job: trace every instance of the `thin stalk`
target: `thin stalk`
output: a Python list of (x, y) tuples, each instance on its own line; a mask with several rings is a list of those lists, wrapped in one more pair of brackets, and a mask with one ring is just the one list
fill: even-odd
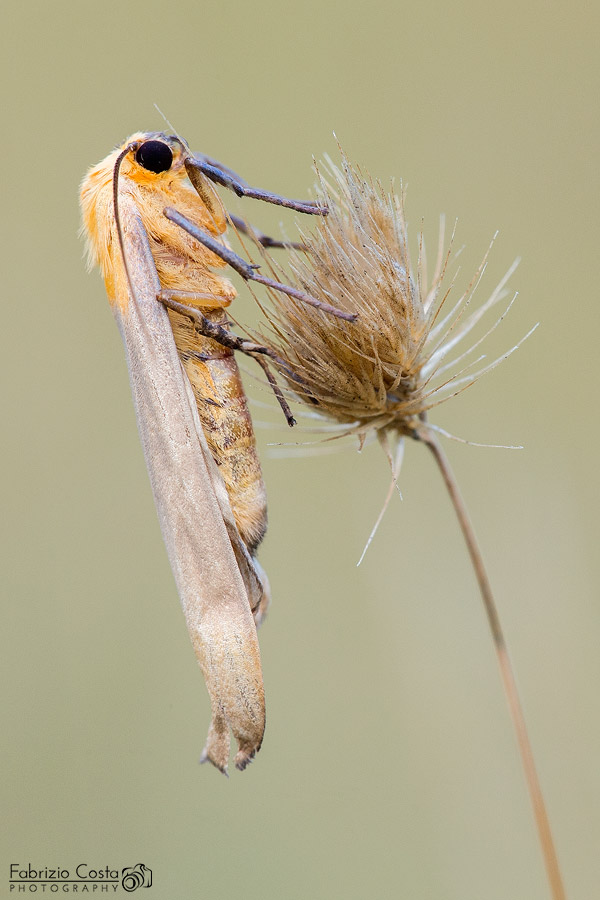
[(538, 776), (515, 678), (497, 608), (483, 560), (468, 513), (456, 480), (443, 449), (433, 432), (424, 424), (418, 426), (414, 436), (430, 449), (440, 470), (453, 505), (465, 540), (479, 586), (493, 639), (503, 684), (511, 715), (521, 756), (525, 777), (533, 808), (539, 838), (553, 900), (566, 900), (566, 896), (546, 808)]

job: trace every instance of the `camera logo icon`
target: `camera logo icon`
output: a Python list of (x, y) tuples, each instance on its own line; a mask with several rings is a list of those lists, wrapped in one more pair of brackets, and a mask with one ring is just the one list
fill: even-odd
[(131, 893), (141, 887), (148, 887), (152, 886), (152, 870), (143, 864), (140, 863), (132, 867), (127, 867), (122, 869), (121, 883), (124, 890)]

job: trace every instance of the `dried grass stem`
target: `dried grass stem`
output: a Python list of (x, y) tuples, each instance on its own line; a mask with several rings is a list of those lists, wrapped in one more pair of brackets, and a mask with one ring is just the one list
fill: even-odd
[(536, 824), (551, 891), (552, 900), (567, 900), (548, 816), (534, 759), (521, 702), (498, 611), (482, 556), (469, 515), (450, 464), (437, 438), (431, 429), (424, 423), (417, 428), (414, 436), (428, 447), (435, 459), (441, 473), (459, 522), (473, 566), (483, 601), (495, 647), (503, 685), (515, 731), (524, 771), (525, 779), (533, 807)]

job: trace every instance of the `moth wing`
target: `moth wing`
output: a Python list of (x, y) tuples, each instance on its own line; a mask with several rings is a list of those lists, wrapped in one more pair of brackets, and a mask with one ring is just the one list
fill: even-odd
[(178, 356), (166, 310), (156, 297), (160, 287), (148, 239), (132, 197), (121, 193), (120, 207), (122, 230), (133, 296), (119, 252), (116, 246), (114, 311), (124, 343), (138, 425), (161, 527), (196, 655), (203, 672), (211, 701), (212, 720), (203, 756), (225, 773), (229, 754), (229, 727), (238, 741), (239, 749), (235, 761), (238, 768), (244, 768), (261, 746), (265, 723), (264, 693), (258, 641), (252, 611), (262, 609), (264, 591), (269, 589), (262, 582), (235, 525), (225, 486), (208, 448), (192, 391)]

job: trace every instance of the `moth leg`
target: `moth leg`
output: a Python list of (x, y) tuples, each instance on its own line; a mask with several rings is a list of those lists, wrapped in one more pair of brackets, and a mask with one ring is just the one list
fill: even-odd
[(211, 309), (224, 308), (231, 304), (233, 297), (219, 297), (214, 294), (193, 292), (181, 290), (164, 289), (160, 291), (159, 298), (163, 303), (169, 300), (180, 301)]
[(176, 210), (171, 207), (166, 207), (163, 211), (166, 218), (175, 223), (200, 243), (228, 264), (246, 280), (253, 280), (275, 290), (282, 292), (299, 301), (306, 303), (327, 313), (348, 321), (353, 321), (357, 320), (357, 314), (343, 311), (324, 303), (305, 293), (294, 288), (263, 276), (257, 273), (257, 265), (248, 263), (240, 256), (213, 238)]
[(266, 361), (258, 354), (253, 357), (261, 367), (277, 399), (289, 426), (292, 427), (297, 424), (288, 404), (284, 397), (282, 392), (274, 376), (270, 370)]
[(279, 366), (284, 368), (290, 377), (301, 382), (301, 380), (272, 349), (241, 338), (219, 324), (211, 321), (197, 309), (180, 303), (168, 296), (178, 292), (162, 291), (157, 296), (158, 300), (169, 309), (193, 319), (200, 333), (229, 349), (240, 352), (251, 357), (261, 366), (278, 401), (290, 427), (294, 426), (296, 422), (287, 403), (280, 389), (263, 356), (268, 356)]
[(228, 216), (230, 221), (237, 230), (244, 234), (248, 234), (260, 245), (267, 248), (280, 248), (300, 250), (307, 250), (306, 245), (301, 242), (288, 242), (273, 238), (261, 232), (239, 217), (228, 212)]
[(206, 157), (190, 157), (185, 159), (185, 168), (192, 184), (196, 187), (197, 173), (205, 176), (214, 182), (233, 191), (239, 197), (245, 196), (288, 208), (306, 214), (327, 215), (327, 207), (308, 201), (301, 201), (289, 199), (268, 191), (249, 186), (241, 177), (231, 170), (217, 162)]

